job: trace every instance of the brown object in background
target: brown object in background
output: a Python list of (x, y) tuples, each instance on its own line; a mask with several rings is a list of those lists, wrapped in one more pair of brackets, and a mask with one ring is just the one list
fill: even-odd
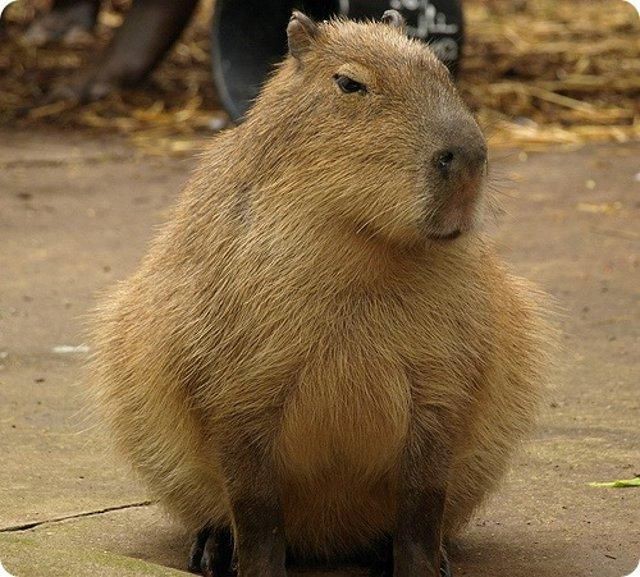
[[(130, 10), (105, 51), (96, 62), (91, 63), (88, 69), (77, 74), (73, 77), (57, 79), (49, 95), (50, 100), (90, 101), (103, 98), (114, 90), (139, 84), (156, 65), (177, 39), (187, 24), (199, 0), (133, 0)], [(71, 35), (79, 28), (85, 31), (91, 30), (95, 24), (100, 6), (100, 0), (56, 0), (50, 12), (33, 23), (25, 35), (25, 39), (37, 45)]]
[(97, 21), (98, 13), (100, 9), (101, 0), (55, 0), (49, 10), (35, 19), (24, 34), (23, 41), (29, 45), (41, 47), (58, 40), (70, 45), (74, 45), (79, 35), (88, 35), (92, 32)]

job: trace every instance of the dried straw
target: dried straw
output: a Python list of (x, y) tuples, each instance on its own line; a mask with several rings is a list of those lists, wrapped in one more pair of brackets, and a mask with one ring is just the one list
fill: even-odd
[[(569, 3), (552, 0), (463, 0), (467, 18), (467, 42), (459, 83), (464, 96), (489, 134), (493, 146), (543, 148), (553, 145), (576, 147), (588, 142), (623, 142), (640, 138), (640, 20), (631, 5), (621, 0), (575, 0)], [(210, 0), (206, 0), (198, 17), (146, 86), (108, 97), (103, 101), (79, 106), (63, 102), (46, 103), (45, 96), (52, 83), (77, 74), (93, 61), (97, 49), (103, 47), (122, 18), (126, 2), (112, 0), (102, 14), (94, 41), (76, 46), (56, 46), (38, 49), (21, 44), (21, 36), (29, 22), (44, 5), (43, 0), (27, 0), (11, 5), (5, 15), (5, 26), (0, 31), (0, 124), (23, 128), (45, 126), (81, 128), (127, 134), (148, 152), (179, 154), (192, 151), (202, 136), (223, 123), (224, 113), (220, 110), (211, 81), (208, 37), (209, 29)]]

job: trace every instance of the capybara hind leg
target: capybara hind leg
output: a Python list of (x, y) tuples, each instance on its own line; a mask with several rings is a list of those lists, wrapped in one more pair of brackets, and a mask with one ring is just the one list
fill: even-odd
[(191, 549), (189, 557), (188, 568), (191, 573), (201, 574), (205, 577), (227, 577), (234, 574), (233, 561), (233, 555), (234, 547), (232, 534), (229, 527), (214, 527), (207, 525), (198, 532)]

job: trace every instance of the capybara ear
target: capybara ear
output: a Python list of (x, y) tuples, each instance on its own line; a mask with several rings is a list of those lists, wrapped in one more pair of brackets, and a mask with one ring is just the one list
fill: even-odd
[(405, 31), (406, 27), (406, 22), (403, 16), (396, 10), (386, 10), (381, 19), (382, 23), (386, 24), (398, 29), (403, 32)]
[(297, 11), (293, 11), (292, 15), (287, 28), (288, 44), (291, 55), (298, 58), (308, 50), (313, 40), (316, 36), (318, 32), (318, 25), (310, 18), (301, 12)]

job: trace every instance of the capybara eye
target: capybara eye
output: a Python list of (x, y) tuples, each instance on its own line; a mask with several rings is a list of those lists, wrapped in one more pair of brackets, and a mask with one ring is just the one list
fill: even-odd
[(335, 74), (333, 78), (336, 83), (343, 93), (347, 94), (352, 93), (358, 92), (362, 94), (367, 93), (367, 87), (363, 84), (352, 79), (345, 75)]

